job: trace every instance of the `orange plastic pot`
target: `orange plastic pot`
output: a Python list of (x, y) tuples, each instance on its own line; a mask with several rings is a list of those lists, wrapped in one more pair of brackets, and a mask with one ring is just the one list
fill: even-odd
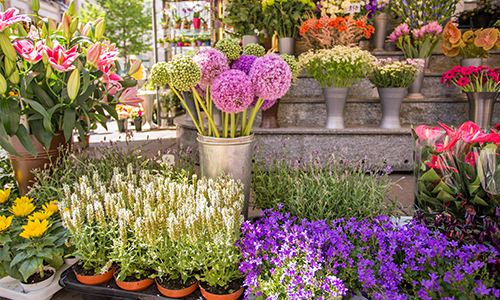
[(80, 275), (75, 271), (74, 272), (78, 281), (83, 284), (88, 285), (97, 285), (108, 281), (112, 279), (113, 277), (114, 271), (115, 271), (117, 267), (114, 267), (114, 268), (103, 274), (96, 275), (92, 276), (88, 276)]
[(167, 289), (161, 286), (155, 278), (155, 281), (157, 285), (157, 287), (161, 294), (167, 297), (176, 298), (182, 298), (187, 296), (192, 293), (196, 290), (198, 286), (198, 282), (196, 282), (191, 286), (184, 289), (178, 290), (173, 290)]
[(223, 295), (218, 295), (210, 293), (204, 290), (200, 283), (199, 285), (200, 289), (203, 296), (204, 297), (208, 300), (235, 300), (239, 298), (243, 293), (244, 290), (242, 286), (238, 291), (237, 291), (231, 294)]
[(116, 283), (121, 289), (129, 291), (141, 291), (147, 288), (153, 284), (153, 280), (148, 278), (143, 280), (137, 281), (132, 282), (118, 281), (115, 276), (118, 270), (116, 271), (115, 271), (113, 275)]

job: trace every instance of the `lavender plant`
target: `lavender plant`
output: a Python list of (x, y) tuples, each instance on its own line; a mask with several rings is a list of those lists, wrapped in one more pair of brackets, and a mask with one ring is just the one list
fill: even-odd
[(252, 175), (252, 181), (254, 205), (261, 209), (277, 208), (279, 204), (283, 206), (283, 210), (289, 212), (293, 217), (306, 218), (311, 221), (320, 220), (332, 220), (343, 217), (354, 217), (371, 219), (380, 215), (392, 215), (397, 205), (397, 201), (389, 198), (388, 193), (396, 184), (389, 179), (388, 174), (392, 171), (388, 164), (371, 165), (367, 159), (357, 162), (352, 162), (343, 157), (337, 157), (332, 154), (324, 160), (319, 150), (312, 153), (308, 160), (300, 157), (295, 161), (291, 159), (285, 141), (282, 153), (276, 153), (271, 157), (263, 157), (263, 147), (256, 154)]

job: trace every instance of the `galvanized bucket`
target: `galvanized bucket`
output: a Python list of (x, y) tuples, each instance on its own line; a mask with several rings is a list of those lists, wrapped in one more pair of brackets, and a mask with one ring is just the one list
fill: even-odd
[(220, 138), (198, 135), (197, 139), (199, 146), (199, 151), (201, 175), (210, 178), (216, 178), (223, 173), (232, 175), (235, 180), (240, 180), (244, 185), (244, 204), (242, 214), (248, 219), (248, 208), (250, 193), (252, 162), (255, 138), (253, 134), (248, 136), (233, 138)]

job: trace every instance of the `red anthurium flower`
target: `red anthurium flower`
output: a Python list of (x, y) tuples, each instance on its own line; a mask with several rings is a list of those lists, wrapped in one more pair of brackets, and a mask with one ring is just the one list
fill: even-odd
[(480, 131), (478, 131), (473, 134), (471, 133), (463, 133), (462, 136), (463, 141), (467, 143), (480, 143), (489, 141), (490, 137), (490, 135), (488, 134), (486, 134)]
[(457, 132), (448, 126), (444, 124), (438, 122), (438, 123), (452, 139), (455, 135), (456, 133)]
[(77, 45), (68, 50), (64, 50), (63, 46), (57, 45), (52, 49), (48, 48), (50, 47), (45, 47), (45, 51), (48, 57), (48, 60), (52, 67), (61, 72), (65, 72), (71, 70), (75, 68), (72, 64), (79, 55), (76, 51), (77, 49)]
[(433, 139), (439, 136), (441, 132), (441, 130), (439, 127), (435, 127), (431, 129), (427, 126), (425, 125), (421, 125), (415, 128), (415, 132), (419, 138), (424, 139)]
[(499, 144), (500, 142), (500, 135), (499, 133), (494, 131), (495, 130), (491, 130), (491, 133), (487, 136), (489, 137), (487, 141), (490, 142), (494, 142), (492, 143)]
[(476, 161), (479, 156), (479, 153), (471, 151), (466, 156), (464, 161), (469, 164), (473, 166), (475, 168)]
[(500, 131), (500, 124), (497, 124), (494, 128), (498, 131)]
[(32, 41), (23, 39), (21, 40), (17, 40), (13, 45), (13, 46), (20, 55), (25, 59), (32, 64), (34, 64), (41, 60), (43, 57), (43, 40), (37, 41), (35, 46)]
[(448, 169), (454, 171), (455, 173), (459, 173), (457, 169), (453, 167), (447, 166), (442, 158), (437, 156), (433, 156), (432, 159), (432, 161), (430, 163), (429, 161), (425, 162), (427, 166), (434, 169), (443, 170)]
[(4, 12), (0, 12), (0, 32), (3, 32), (4, 29), (16, 23), (23, 22), (27, 22), (27, 23), (31, 22), (30, 18), (28, 16), (20, 15), (22, 16), (17, 16), (18, 12), (20, 11), (14, 8), (9, 8)]
[(464, 123), (460, 126), (458, 131), (462, 132), (462, 134), (466, 133), (471, 134), (475, 134), (478, 132), (482, 132), (479, 126), (474, 123), (475, 122), (469, 121)]

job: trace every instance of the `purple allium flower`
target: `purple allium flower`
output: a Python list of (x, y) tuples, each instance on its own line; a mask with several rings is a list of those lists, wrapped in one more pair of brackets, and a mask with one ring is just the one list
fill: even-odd
[(228, 70), (229, 70), (228, 62), (226, 56), (220, 51), (213, 48), (210, 48), (199, 51), (194, 57), (193, 55), (193, 60), (199, 65), (202, 73), (202, 77), (200, 83), (207, 85), (211, 85), (214, 79), (220, 74)]
[(289, 88), (290, 87), (292, 74), (288, 65), (282, 58), (275, 54), (269, 54), (256, 59), (249, 73), (252, 84), (253, 82), (255, 95), (265, 100), (271, 100), (280, 98), (285, 95)]
[(248, 76), (243, 72), (239, 70), (229, 70), (216, 77), (210, 90), (212, 99), (217, 108), (228, 113), (238, 113), (244, 111), (252, 101), (254, 97), (252, 84)]
[(206, 95), (207, 85), (204, 84), (200, 82), (200, 83), (197, 84), (195, 88), (200, 97), (204, 99), (206, 98)]
[(244, 72), (248, 75), (250, 71), (253, 64), (258, 57), (253, 55), (242, 55), (241, 57), (231, 63), (231, 69), (234, 69), (239, 70)]
[[(259, 110), (264, 111), (270, 108), (271, 107), (276, 103), (277, 99), (273, 100), (265, 100), (259, 109)], [(250, 105), (248, 106), (252, 107), (255, 107), (259, 98), (258, 97), (254, 97), (254, 99)]]

